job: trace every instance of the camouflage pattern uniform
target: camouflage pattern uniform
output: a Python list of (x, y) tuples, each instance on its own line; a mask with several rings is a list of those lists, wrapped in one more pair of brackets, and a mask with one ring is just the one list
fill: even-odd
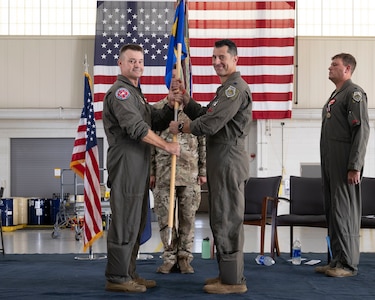
[[(154, 147), (152, 155), (151, 168), (150, 175), (156, 177), (156, 182), (154, 191), (154, 210), (158, 217), (161, 238), (164, 248), (163, 258), (165, 262), (176, 264), (177, 259), (186, 258), (190, 264), (193, 258), (192, 249), (194, 240), (195, 218), (196, 211), (199, 207), (201, 199), (201, 188), (198, 182), (198, 177), (206, 177), (206, 170), (205, 137), (197, 137), (191, 134), (183, 134), (179, 133), (177, 138), (181, 148), (181, 154), (176, 160), (175, 195), (177, 200), (175, 206), (179, 216), (174, 218), (174, 225), (172, 231), (172, 240), (171, 245), (168, 245), (168, 225), (169, 209), (170, 187), (171, 163), (171, 155), (161, 149)], [(162, 138), (168, 141), (172, 141), (173, 136), (168, 129), (161, 132), (157, 132)], [(180, 110), (178, 116), (179, 121), (189, 120), (187, 116)], [(154, 105), (158, 108), (163, 106), (168, 101), (165, 98)]]

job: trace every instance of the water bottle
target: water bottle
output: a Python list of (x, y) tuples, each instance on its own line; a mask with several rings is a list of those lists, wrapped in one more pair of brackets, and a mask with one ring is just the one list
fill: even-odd
[(210, 241), (208, 237), (207, 237), (202, 240), (202, 259), (209, 259), (211, 258), (210, 253)]
[(255, 259), (256, 263), (260, 265), (271, 266), (276, 263), (275, 262), (274, 259), (268, 256), (260, 255), (258, 255)]
[(292, 254), (292, 264), (295, 265), (300, 265), (301, 263), (301, 244), (299, 240), (295, 240), (293, 243)]

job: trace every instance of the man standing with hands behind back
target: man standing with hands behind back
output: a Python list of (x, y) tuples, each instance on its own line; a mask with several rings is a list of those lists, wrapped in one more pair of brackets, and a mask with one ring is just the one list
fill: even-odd
[(251, 93), (248, 85), (241, 77), (240, 73), (235, 70), (238, 61), (237, 46), (230, 40), (221, 40), (216, 42), (213, 50), (212, 63), (215, 70), (220, 79), (221, 83), (216, 92), (215, 98), (205, 108), (197, 103), (185, 92), (182, 82), (176, 93), (183, 93), (184, 111), (192, 121), (183, 123), (172, 121), (169, 129), (173, 133), (191, 133), (198, 136), (206, 135), (206, 159), (207, 181), (209, 193), (209, 218), (216, 248), (219, 268), (219, 277), (207, 279), (203, 290), (208, 293), (219, 294), (244, 293), (247, 291), (246, 280), (243, 273), (244, 269), (243, 247), (244, 241), (243, 221), (244, 209), (244, 184), (249, 175), (249, 157), (245, 150), (244, 141), (250, 130), (251, 114)]
[(329, 70), (329, 78), (337, 87), (323, 107), (320, 148), (321, 156), (321, 169), (326, 215), (328, 226), (328, 234), (330, 238), (333, 256), (329, 265), (316, 267), (315, 271), (333, 277), (345, 277), (357, 275), (360, 253), (359, 237), (362, 207), (360, 185), (364, 164), (366, 149), (369, 136), (369, 124), (366, 94), (361, 87), (353, 83), (351, 78), (356, 66), (356, 60), (352, 55), (345, 53), (334, 55)]

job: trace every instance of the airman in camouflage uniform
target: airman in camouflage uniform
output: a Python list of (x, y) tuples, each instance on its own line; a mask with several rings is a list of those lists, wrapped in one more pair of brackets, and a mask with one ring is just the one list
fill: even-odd
[[(177, 263), (181, 273), (194, 273), (194, 269), (189, 265), (193, 258), (192, 251), (194, 239), (195, 219), (196, 212), (199, 207), (201, 199), (201, 189), (200, 185), (206, 182), (206, 169), (205, 139), (203, 136), (197, 137), (191, 134), (178, 134), (178, 139), (181, 149), (181, 155), (177, 158), (176, 163), (175, 189), (177, 201), (175, 206), (178, 213), (178, 217), (176, 217), (172, 231), (172, 240), (171, 245), (168, 245), (168, 226), (169, 208), (170, 190), (171, 156), (163, 150), (155, 148), (152, 154), (151, 173), (151, 184), (155, 179), (154, 198), (154, 210), (158, 217), (161, 238), (164, 248), (163, 258), (164, 262), (158, 269), (157, 272), (162, 273), (170, 273), (171, 270)], [(172, 141), (173, 135), (167, 130), (158, 133), (165, 141)], [(182, 122), (187, 121), (188, 118), (180, 108), (178, 118)], [(164, 106), (168, 99), (164, 99), (155, 104), (156, 107)]]

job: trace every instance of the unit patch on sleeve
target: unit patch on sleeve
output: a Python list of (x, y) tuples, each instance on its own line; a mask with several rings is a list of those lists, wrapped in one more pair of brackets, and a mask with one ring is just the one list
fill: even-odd
[(130, 96), (130, 92), (125, 88), (121, 87), (123, 88), (119, 88), (115, 93), (115, 97), (120, 100), (125, 100)]
[(361, 102), (362, 100), (362, 92), (358, 91), (357, 91), (353, 92), (353, 93), (352, 97), (355, 102)]
[(229, 98), (233, 97), (236, 93), (236, 88), (233, 86), (229, 86), (225, 91), (225, 95)]

